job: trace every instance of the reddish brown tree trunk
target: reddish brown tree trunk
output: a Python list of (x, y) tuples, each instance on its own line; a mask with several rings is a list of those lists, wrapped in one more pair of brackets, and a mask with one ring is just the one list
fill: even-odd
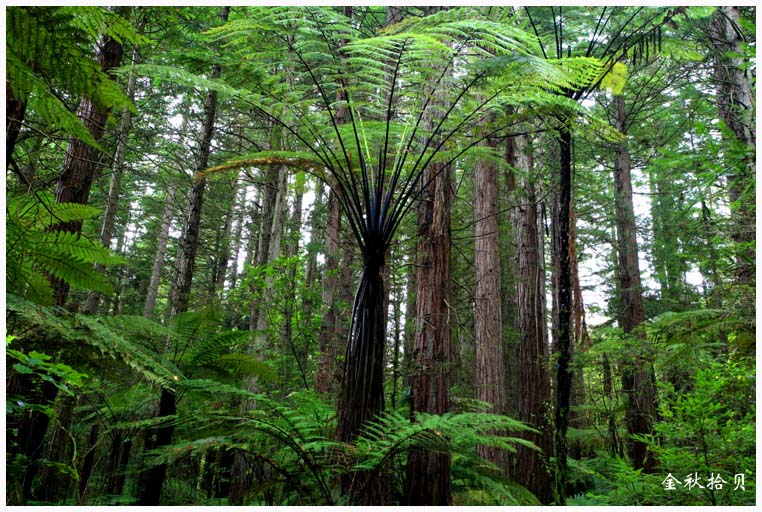
[[(619, 286), (622, 301), (621, 326), (626, 335), (633, 332), (645, 319), (641, 287), (629, 155), (626, 141), (617, 143), (614, 166), (615, 200), (617, 231)], [(655, 405), (656, 397), (652, 379), (653, 370), (650, 362), (637, 354), (633, 361), (625, 366), (622, 377), (622, 386), (627, 398), (626, 422), (630, 436), (649, 434), (655, 417)], [(647, 444), (630, 437), (627, 444), (630, 457), (636, 468), (651, 471), (655, 465), (654, 457), (647, 449)], [(614, 100), (616, 127), (623, 134), (627, 133), (625, 104), (623, 95), (615, 95)]]
[(516, 282), (516, 328), (519, 337), (517, 355), (517, 418), (539, 430), (540, 434), (530, 434), (529, 439), (542, 449), (542, 454), (519, 445), (512, 467), (511, 478), (530, 490), (545, 505), (552, 501), (552, 478), (546, 461), (552, 453), (552, 426), (546, 421), (547, 413), (546, 407), (550, 402), (550, 384), (548, 370), (548, 341), (545, 300), (543, 293), (545, 279), (543, 241), (541, 226), (539, 196), (536, 192), (532, 155), (525, 136), (517, 136), (508, 140), (513, 149), (508, 153), (513, 157), (512, 166), (519, 171), (517, 187), (519, 191), (514, 221), (516, 252), (515, 278)]
[[(447, 412), (449, 405), (449, 386), (451, 343), (450, 313), (451, 295), (451, 253), (450, 208), (452, 193), (452, 169), (431, 164), (424, 172), (422, 183), (429, 183), (423, 193), (418, 211), (419, 238), (416, 251), (415, 333), (413, 344), (411, 383), (411, 413), (422, 412), (440, 414)], [(406, 484), (406, 505), (451, 505), (450, 456), (446, 454), (416, 450), (409, 453)]]
[(554, 266), (558, 276), (554, 279), (556, 308), (555, 321), (555, 351), (557, 355), (555, 390), (555, 426), (554, 439), (556, 463), (555, 472), (554, 494), (556, 504), (563, 506), (566, 502), (568, 471), (568, 451), (567, 438), (572, 374), (570, 364), (572, 345), (572, 301), (570, 247), (570, 238), (572, 178), (572, 135), (569, 128), (563, 127), (558, 132), (560, 166), (559, 170), (558, 189), (554, 211), (553, 234), (554, 238), (553, 249)]
[[(64, 159), (63, 168), (56, 185), (55, 195), (57, 203), (70, 203), (87, 204), (91, 187), (95, 179), (101, 159), (101, 151), (75, 138), (69, 144)], [(109, 110), (96, 106), (91, 99), (82, 97), (77, 113), (96, 142), (102, 139)], [(123, 51), (122, 44), (110, 37), (104, 37), (99, 44), (96, 57), (102, 71), (108, 74), (121, 63)], [(60, 279), (51, 279), (54, 289), (55, 302), (57, 306), (64, 306), (69, 290), (69, 285)], [(73, 233), (80, 233), (82, 224), (80, 220), (58, 225), (58, 230)]]
[[(474, 179), (475, 251), (474, 263), (475, 267), (475, 306), (474, 315), (476, 358), (476, 398), (494, 406), (488, 411), (497, 414), (505, 414), (507, 405), (505, 383), (500, 292), (500, 263), (498, 217), (498, 174), (495, 164), (482, 159), (477, 164)], [(478, 454), (506, 470), (507, 462), (506, 452), (495, 447), (479, 446)], [(484, 144), (493, 148), (497, 145), (490, 140)]]

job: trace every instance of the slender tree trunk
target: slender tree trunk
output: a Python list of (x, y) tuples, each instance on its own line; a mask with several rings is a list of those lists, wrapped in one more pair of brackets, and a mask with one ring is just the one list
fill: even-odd
[[(640, 279), (635, 217), (633, 203), (630, 163), (627, 142), (623, 141), (617, 144), (614, 166), (615, 198), (617, 233), (619, 286), (622, 300), (621, 327), (626, 334), (632, 333), (645, 320)], [(625, 365), (622, 378), (622, 388), (627, 397), (626, 423), (630, 436), (649, 434), (655, 417), (655, 390), (652, 386), (652, 369), (650, 361), (637, 354), (631, 364)], [(630, 457), (635, 467), (650, 472), (655, 466), (655, 461), (652, 454), (647, 450), (647, 444), (630, 437), (627, 444)], [(623, 134), (627, 133), (625, 104), (623, 95), (614, 95), (616, 127)]]
[[(299, 243), (301, 235), (302, 217), (302, 207), (304, 191), (304, 177), (297, 177), (294, 205), (289, 222), (289, 233), (286, 245), (286, 255), (289, 260), (287, 269), (288, 283), (289, 288), (286, 294), (283, 315), (283, 328), (284, 348), (287, 350), (285, 356), (286, 361), (293, 357), (303, 385), (305, 389), (310, 389), (305, 370), (305, 365), (307, 357), (306, 348), (306, 343), (302, 342), (301, 346), (297, 348), (292, 325), (294, 320), (295, 306), (298, 291), (296, 275), (297, 271), (297, 262), (294, 260), (299, 253)], [(283, 366), (286, 372), (283, 383), (290, 384), (292, 372), (288, 371), (295, 365), (288, 362)], [(284, 385), (284, 395), (287, 389)]]
[[(579, 264), (576, 247), (576, 216), (572, 210), (570, 225), (571, 229), (570, 240), (571, 278), (572, 283), (574, 335), (572, 339), (572, 351), (575, 358), (588, 347), (590, 340), (585, 319), (584, 305), (579, 277)], [(585, 402), (584, 370), (579, 364), (572, 380), (572, 388), (570, 394), (570, 426), (577, 429), (583, 429), (587, 427), (585, 414), (579, 411)], [(581, 440), (576, 440), (570, 447), (571, 456), (579, 461), (583, 455), (583, 445)]]
[(240, 191), (240, 196), (237, 201), (238, 205), (238, 215), (236, 221), (236, 226), (232, 240), (232, 260), (230, 266), (228, 278), (230, 282), (231, 291), (237, 287), (239, 273), (238, 268), (239, 257), (242, 245), (242, 239), (243, 229), (245, 222), (247, 201), (246, 195), (247, 189), (244, 185)]
[[(129, 132), (132, 124), (132, 114), (129, 108), (125, 108), (122, 114), (119, 131), (119, 137), (112, 167), (112, 174), (100, 237), (100, 244), (110, 248), (118, 209), (118, 204), (121, 186), (121, 180), (125, 167), (125, 159)], [(132, 60), (132, 68), (129, 76), (126, 93), (131, 102), (134, 101), (137, 77), (134, 71), (134, 67), (138, 60), (138, 45), (133, 47)], [(86, 312), (96, 314), (101, 295), (97, 292), (92, 291), (88, 293)], [(96, 271), (103, 273), (105, 268), (102, 264), (96, 264)]]
[(169, 234), (174, 212), (174, 203), (177, 184), (171, 181), (168, 188), (158, 238), (158, 244), (147, 292), (145, 305), (144, 306), (143, 316), (152, 319), (156, 302), (168, 244)]
[[(394, 291), (392, 305), (393, 310), (394, 326), (392, 364), (392, 383), (391, 404), (392, 410), (396, 410), (400, 373), (400, 350), (404, 328), (401, 324), (402, 308), (402, 285), (399, 279), (399, 274), (395, 272), (392, 279)], [(395, 251), (394, 257), (400, 257)]]
[[(260, 267), (267, 264), (269, 251), (271, 244), (270, 239), (272, 235), (274, 222), (279, 180), (279, 169), (273, 166), (266, 168), (264, 190), (260, 192), (261, 202), (258, 239), (253, 260), (254, 267)], [(249, 330), (256, 330), (263, 299), (253, 283), (250, 287), (251, 299), (249, 306)]]
[(722, 6), (717, 9), (712, 18), (709, 33), (714, 50), (714, 75), (717, 85), (717, 104), (719, 116), (738, 142), (744, 146), (746, 152), (739, 158), (725, 157), (728, 169), (727, 180), (733, 226), (732, 238), (736, 244), (736, 279), (739, 284), (753, 286), (756, 263), (754, 242), (756, 237), (754, 199), (754, 180), (756, 168), (756, 137), (754, 119), (755, 103), (752, 85), (751, 70), (744, 58), (745, 35), (740, 24), (740, 9), (734, 6)]
[(238, 187), (238, 180), (233, 185), (233, 193), (226, 213), (222, 230), (220, 234), (219, 246), (216, 257), (216, 262), (210, 288), (210, 299), (214, 301), (218, 292), (224, 293), (224, 285), (226, 277), (228, 265), (231, 254), (231, 250), (234, 215), (239, 195), (237, 191)]
[(131, 453), (132, 443), (129, 432), (118, 430), (113, 436), (110, 449), (107, 471), (107, 479), (103, 494), (108, 494), (117, 495), (121, 494), (124, 486), (126, 474), (126, 468)]
[(315, 180), (315, 197), (310, 218), (310, 241), (307, 245), (307, 259), (305, 273), (305, 287), (307, 291), (303, 300), (303, 316), (306, 322), (310, 322), (313, 314), (315, 290), (316, 283), (318, 278), (317, 255), (318, 240), (322, 240), (326, 229), (322, 227), (323, 200), (324, 188), (322, 182)]
[(557, 357), (555, 389), (555, 452), (556, 462), (555, 499), (557, 505), (566, 505), (566, 489), (568, 477), (568, 449), (566, 436), (568, 427), (572, 373), (570, 368), (572, 327), (572, 302), (570, 244), (570, 227), (572, 180), (572, 154), (571, 150), (572, 134), (568, 127), (563, 127), (558, 132), (560, 165), (558, 192), (558, 202), (554, 212), (554, 263), (558, 271), (555, 291), (557, 304), (555, 347)]
[(604, 394), (604, 406), (606, 419), (607, 433), (607, 451), (612, 457), (623, 456), (620, 442), (616, 418), (616, 399), (613, 392), (613, 382), (611, 366), (608, 354), (604, 353), (602, 357), (603, 388)]
[(333, 389), (337, 379), (336, 361), (339, 351), (339, 340), (335, 332), (337, 321), (336, 301), (339, 291), (339, 268), (340, 246), (339, 241), (341, 232), (339, 200), (331, 189), (328, 200), (328, 217), (325, 235), (325, 267), (322, 294), (323, 311), (321, 325), (318, 337), (319, 356), (315, 384), (315, 390), (324, 395), (330, 394)]
[(511, 473), (512, 479), (529, 489), (544, 504), (550, 504), (553, 498), (552, 479), (546, 460), (553, 453), (552, 426), (546, 421), (547, 413), (546, 407), (550, 402), (550, 383), (548, 371), (548, 337), (543, 283), (545, 279), (543, 241), (541, 227), (539, 196), (536, 191), (532, 155), (525, 136), (521, 135), (508, 139), (514, 150), (509, 153), (513, 156), (512, 166), (519, 171), (517, 189), (523, 192), (518, 198), (514, 220), (516, 255), (515, 271), (516, 281), (516, 327), (519, 337), (516, 366), (517, 372), (516, 389), (518, 419), (539, 430), (540, 434), (533, 434), (528, 438), (542, 449), (542, 454), (519, 445)]

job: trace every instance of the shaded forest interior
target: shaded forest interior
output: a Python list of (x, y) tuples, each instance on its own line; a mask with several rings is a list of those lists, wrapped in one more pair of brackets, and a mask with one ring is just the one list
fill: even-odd
[(756, 232), (755, 7), (245, 7), (6, 7), (6, 505), (753, 505), (755, 501)]

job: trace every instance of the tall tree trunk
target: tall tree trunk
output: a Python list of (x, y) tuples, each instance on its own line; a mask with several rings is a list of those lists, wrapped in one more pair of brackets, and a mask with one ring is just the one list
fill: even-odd
[(572, 135), (569, 127), (562, 127), (558, 132), (560, 168), (559, 174), (557, 204), (554, 209), (554, 263), (557, 273), (555, 296), (557, 305), (557, 315), (555, 323), (555, 350), (557, 356), (555, 390), (555, 455), (556, 459), (555, 500), (557, 505), (566, 505), (566, 489), (568, 477), (568, 448), (566, 436), (568, 427), (572, 373), (570, 368), (572, 327), (572, 302), (570, 244), (570, 229), (572, 178)]
[(325, 230), (322, 226), (323, 198), (324, 190), (323, 183), (315, 180), (315, 196), (310, 217), (310, 240), (306, 247), (307, 255), (307, 259), (305, 273), (305, 287), (307, 291), (303, 299), (303, 316), (306, 322), (310, 322), (313, 314), (315, 291), (318, 276), (317, 257), (319, 240), (323, 240)]
[[(62, 171), (56, 185), (55, 195), (57, 203), (70, 203), (87, 204), (91, 187), (95, 178), (101, 158), (101, 151), (75, 138), (69, 144), (64, 159)], [(81, 98), (77, 114), (86, 126), (95, 141), (100, 141), (105, 131), (105, 125), (110, 111), (98, 106), (89, 98)], [(96, 57), (101, 70), (112, 78), (111, 71), (120, 64), (123, 52), (122, 44), (109, 36), (102, 38), (98, 46)], [(70, 286), (60, 279), (50, 279), (54, 287), (55, 302), (57, 306), (64, 306)], [(73, 233), (80, 233), (82, 225), (81, 220), (59, 224), (57, 230)], [(129, 7), (119, 7), (120, 14), (126, 17), (129, 12)]]
[(539, 430), (540, 434), (533, 434), (528, 438), (542, 449), (542, 454), (519, 445), (513, 464), (512, 479), (529, 489), (544, 504), (550, 504), (553, 498), (551, 474), (546, 466), (548, 457), (553, 453), (552, 428), (546, 420), (547, 415), (546, 404), (550, 403), (550, 383), (548, 371), (548, 339), (545, 300), (543, 291), (545, 278), (543, 240), (540, 214), (540, 198), (536, 190), (532, 155), (525, 134), (508, 139), (513, 149), (509, 153), (513, 158), (511, 165), (518, 170), (517, 190), (524, 192), (518, 197), (514, 219), (516, 261), (515, 268), (516, 290), (516, 328), (519, 337), (516, 366), (517, 371), (516, 388), (518, 419)]
[[(265, 177), (264, 190), (260, 192), (261, 202), (260, 210), (258, 238), (255, 252), (252, 259), (254, 267), (260, 267), (268, 263), (269, 249), (271, 245), (270, 239), (272, 235), (274, 222), (279, 180), (279, 168), (270, 165), (265, 171)], [(251, 300), (249, 306), (249, 330), (256, 330), (261, 309), (262, 299), (253, 282), (250, 286)]]
[[(217, 91), (208, 91), (204, 105), (204, 120), (201, 139), (199, 143), (190, 203), (190, 211), (180, 243), (182, 250), (175, 267), (175, 293), (170, 299), (171, 317), (188, 311), (190, 294), (195, 267), (195, 256), (199, 241), (199, 235), (205, 183), (205, 179), (199, 173), (208, 167), (217, 109)], [(140, 479), (138, 501), (139, 505), (158, 505), (166, 475), (166, 464), (158, 464), (140, 474)], [(163, 447), (171, 444), (174, 427), (171, 423), (159, 426), (149, 432), (146, 443), (146, 451)], [(167, 417), (175, 414), (177, 410), (175, 391), (169, 388), (162, 388), (156, 417)], [(221, 7), (221, 23), (227, 22), (230, 7)], [(218, 64), (213, 64), (210, 75), (213, 79), (220, 75), (221, 69)]]
[[(100, 244), (106, 247), (110, 247), (118, 208), (118, 204), (121, 186), (121, 179), (124, 171), (128, 137), (132, 122), (132, 113), (129, 108), (125, 108), (122, 114), (119, 131), (119, 137), (112, 167), (112, 174), (100, 236)], [(137, 77), (134, 68), (138, 60), (138, 46), (134, 45), (131, 62), (132, 66), (128, 80), (126, 94), (130, 101), (134, 101)], [(91, 314), (96, 314), (101, 295), (97, 292), (92, 291), (88, 293), (86, 311)], [(96, 271), (104, 273), (105, 266), (96, 263)]]
[[(422, 172), (420, 200), (417, 215), (419, 229), (416, 250), (415, 331), (413, 341), (410, 380), (410, 413), (444, 414), (450, 409), (450, 366), (452, 353), (451, 338), (450, 309), (452, 302), (451, 277), (452, 272), (451, 249), (451, 208), (453, 193), (453, 167), (443, 164), (429, 164)], [(405, 502), (409, 505), (444, 506), (452, 503), (450, 454), (421, 450), (414, 450), (409, 453), (405, 489)], [(445, 85), (431, 92), (437, 105), (446, 107)], [(426, 15), (435, 13), (440, 7), (426, 7)], [(388, 12), (387, 18), (399, 16), (399, 13)], [(429, 118), (424, 121), (431, 126), (434, 120)], [(435, 146), (438, 141), (433, 139), (428, 142)], [(499, 307), (499, 297), (494, 306)]]
[[(617, 235), (619, 287), (622, 301), (621, 326), (626, 335), (633, 332), (645, 319), (640, 278), (635, 218), (632, 193), (631, 173), (627, 141), (617, 143), (614, 166), (615, 200)], [(655, 403), (656, 397), (651, 376), (653, 370), (650, 362), (636, 354), (633, 361), (624, 367), (622, 378), (622, 386), (627, 398), (626, 423), (630, 436), (650, 434), (655, 416)], [(647, 450), (647, 444), (630, 437), (627, 443), (629, 455), (635, 467), (650, 472), (655, 466), (655, 461), (652, 454)], [(623, 95), (614, 95), (614, 101), (616, 128), (623, 134), (627, 133), (625, 102)]]
[(340, 208), (338, 199), (332, 189), (328, 198), (328, 217), (325, 235), (325, 267), (323, 280), (322, 297), (323, 310), (321, 326), (318, 336), (319, 357), (315, 385), (315, 390), (320, 393), (326, 395), (330, 394), (335, 384), (336, 364), (339, 341), (336, 336), (335, 330), (337, 321), (336, 308), (336, 301), (339, 290), (339, 242), (341, 230), (340, 221)]
[[(297, 283), (297, 263), (295, 259), (299, 252), (299, 243), (301, 236), (303, 197), (304, 193), (304, 176), (297, 176), (295, 186), (295, 193), (294, 204), (289, 223), (289, 232), (286, 244), (286, 255), (289, 260), (287, 269), (288, 283), (289, 288), (286, 295), (283, 313), (283, 331), (284, 346), (287, 350), (285, 357), (286, 362), (293, 357), (301, 379), (305, 389), (310, 389), (305, 370), (305, 365), (307, 357), (306, 348), (306, 343), (302, 342), (300, 347), (296, 347), (296, 340), (294, 336), (292, 323), (294, 318), (298, 290)], [(287, 372), (284, 376), (284, 383), (289, 384), (292, 373)], [(291, 369), (293, 365), (289, 361), (283, 366), (287, 370)], [(283, 390), (288, 390), (284, 385)], [(310, 321), (306, 320), (308, 326)]]
[(219, 234), (219, 242), (217, 245), (217, 251), (213, 275), (210, 284), (210, 300), (215, 301), (218, 292), (223, 293), (229, 260), (231, 255), (231, 247), (232, 243), (231, 236), (233, 231), (234, 215), (237, 206), (238, 198), (238, 188), (239, 184), (237, 179), (232, 185), (232, 195), (224, 220), (223, 228)]
[(158, 244), (149, 282), (143, 314), (144, 317), (149, 318), (153, 317), (159, 287), (167, 249), (170, 229), (173, 220), (175, 195), (177, 186), (173, 180), (168, 186), (167, 194), (158, 237)]
[[(474, 315), (476, 362), (476, 380), (475, 387), (477, 399), (492, 404), (490, 411), (496, 414), (505, 414), (507, 405), (506, 397), (501, 314), (499, 233), (498, 228), (498, 173), (495, 165), (485, 160), (477, 161), (474, 179), (475, 253), (474, 261), (475, 269), (475, 306)], [(507, 453), (496, 447), (479, 446), (478, 453), (501, 468), (507, 469)], [(489, 139), (484, 145), (492, 148), (496, 148), (496, 143)]]
[[(450, 209), (452, 192), (452, 169), (432, 164), (425, 170), (422, 183), (429, 183), (423, 192), (418, 211), (418, 224), (420, 228), (416, 254), (415, 335), (413, 343), (413, 369), (410, 377), (411, 395), (411, 411), (438, 414), (444, 414), (449, 409), (449, 368), (451, 349), (450, 306), (451, 302), (451, 248)], [(406, 504), (438, 506), (451, 504), (450, 454), (416, 450), (409, 453), (406, 482)], [(499, 308), (499, 299), (493, 304)]]
[(736, 279), (739, 284), (753, 286), (756, 262), (754, 243), (756, 237), (754, 199), (754, 182), (756, 167), (756, 137), (754, 120), (755, 102), (752, 87), (751, 71), (744, 57), (745, 35), (740, 23), (740, 9), (734, 6), (723, 6), (718, 8), (711, 19), (709, 33), (714, 50), (714, 77), (717, 84), (717, 105), (720, 118), (736, 139), (745, 149), (743, 155), (734, 162), (733, 156), (725, 159), (728, 169), (727, 180), (733, 226), (732, 238), (736, 244)]
[[(75, 138), (69, 143), (64, 160), (62, 170), (56, 184), (55, 198), (57, 203), (70, 203), (87, 204), (91, 187), (96, 175), (100, 152), (96, 149)], [(25, 500), (31, 497), (32, 483), (39, 469), (39, 460), (42, 455), (42, 445), (49, 422), (48, 416), (40, 411), (32, 411), (28, 426), (31, 430), (24, 435), (34, 446), (28, 445), (24, 452), (29, 456), (29, 464), (26, 470), (23, 488)], [(105, 123), (109, 113), (107, 109), (99, 108), (88, 98), (82, 98), (77, 113), (96, 141), (102, 140), (105, 129)], [(110, 76), (113, 69), (119, 65), (122, 57), (123, 46), (111, 37), (104, 36), (99, 43), (96, 55), (97, 61), (102, 71)], [(65, 306), (70, 286), (64, 281), (51, 276), (50, 281), (54, 290), (55, 305), (61, 307)], [(60, 223), (53, 228), (58, 231), (73, 233), (81, 233), (82, 221)], [(43, 393), (44, 402), (38, 405), (44, 406), (53, 402), (57, 395), (57, 387), (50, 385), (47, 393)], [(119, 14), (126, 15), (129, 11), (129, 7), (122, 7)], [(22, 106), (11, 104), (12, 108), (20, 109)], [(11, 121), (9, 129), (15, 129), (15, 125)]]
[[(576, 216), (572, 210), (570, 225), (571, 230), (570, 237), (570, 251), (573, 306), (572, 305), (573, 314), (574, 334), (572, 340), (572, 351), (574, 359), (591, 344), (585, 318), (584, 305), (579, 277), (579, 262), (576, 247)], [(572, 388), (570, 394), (570, 426), (577, 429), (583, 429), (587, 427), (586, 418), (581, 409), (585, 401), (584, 368), (578, 365), (572, 379)], [(571, 456), (579, 461), (583, 455), (583, 446), (582, 441), (578, 439), (570, 447)]]

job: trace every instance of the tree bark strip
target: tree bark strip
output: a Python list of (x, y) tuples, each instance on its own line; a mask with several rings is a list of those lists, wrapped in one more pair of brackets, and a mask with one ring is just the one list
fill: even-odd
[(547, 458), (553, 453), (552, 428), (546, 420), (547, 412), (546, 408), (550, 401), (551, 393), (548, 369), (548, 339), (545, 301), (543, 291), (545, 277), (543, 239), (541, 228), (539, 196), (536, 189), (532, 154), (525, 135), (509, 138), (509, 144), (514, 147), (510, 153), (513, 157), (512, 166), (518, 170), (517, 190), (522, 192), (517, 199), (514, 218), (515, 246), (516, 259), (515, 268), (516, 292), (516, 328), (519, 337), (516, 363), (517, 375), (517, 418), (539, 430), (541, 434), (531, 434), (527, 437), (541, 449), (542, 453), (518, 445), (511, 473), (512, 479), (527, 488), (544, 504), (550, 504), (553, 498), (551, 475), (547, 466)]

